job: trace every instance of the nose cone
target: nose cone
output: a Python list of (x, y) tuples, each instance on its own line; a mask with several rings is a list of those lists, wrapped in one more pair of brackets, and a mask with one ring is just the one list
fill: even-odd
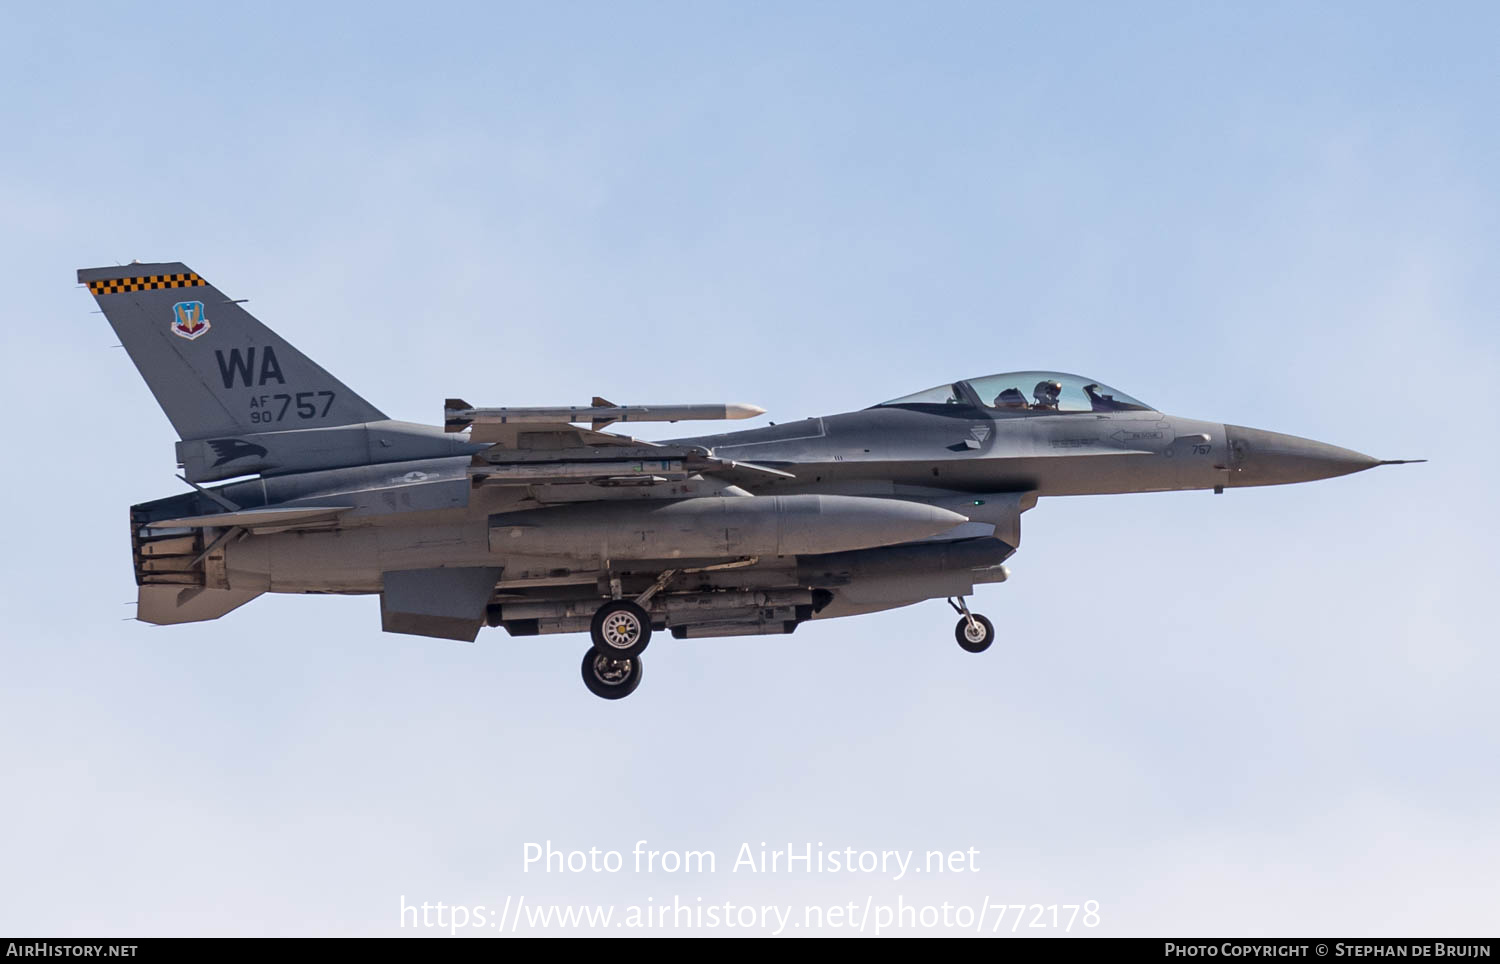
[(1225, 425), (1230, 451), (1229, 486), (1252, 486), (1297, 483), (1341, 476), (1371, 468), (1382, 463), (1374, 458), (1359, 452), (1300, 437), (1239, 426)]

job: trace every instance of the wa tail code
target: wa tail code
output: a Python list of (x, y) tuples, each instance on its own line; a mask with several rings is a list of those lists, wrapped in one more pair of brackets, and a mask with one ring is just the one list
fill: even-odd
[[(251, 346), (243, 351), (239, 349), (215, 350), (215, 356), (225, 389), (234, 388), (237, 380), (244, 387), (260, 387), (272, 382), (283, 384), (287, 383), (273, 349), (269, 344), (259, 349)], [(259, 364), (257, 367), (257, 354), (259, 350)]]

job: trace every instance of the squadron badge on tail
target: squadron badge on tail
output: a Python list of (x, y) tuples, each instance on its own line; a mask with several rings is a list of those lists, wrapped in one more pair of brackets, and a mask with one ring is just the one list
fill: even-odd
[(210, 327), (210, 322), (204, 315), (204, 304), (200, 301), (177, 302), (172, 306), (173, 318), (171, 329), (174, 334), (189, 340), (195, 339), (207, 332)]

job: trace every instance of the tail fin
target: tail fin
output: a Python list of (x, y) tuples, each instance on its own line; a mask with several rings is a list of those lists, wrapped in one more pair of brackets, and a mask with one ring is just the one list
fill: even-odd
[(386, 416), (181, 263), (137, 264), (78, 270), (78, 280), (86, 285), (182, 440), (290, 429), (327, 427), (383, 420)]

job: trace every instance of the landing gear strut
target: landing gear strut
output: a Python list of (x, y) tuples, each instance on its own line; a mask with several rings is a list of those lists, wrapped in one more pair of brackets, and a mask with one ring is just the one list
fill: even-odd
[(961, 617), (955, 627), (955, 637), (961, 648), (970, 653), (980, 653), (989, 648), (995, 637), (994, 625), (983, 615), (971, 613), (963, 597), (959, 597), (957, 604), (950, 597), (949, 604)]
[(591, 647), (585, 652), (581, 668), (584, 683), (593, 694), (607, 700), (621, 699), (633, 693), (640, 683), (643, 670), (641, 658), (637, 657), (631, 658), (614, 658)]

